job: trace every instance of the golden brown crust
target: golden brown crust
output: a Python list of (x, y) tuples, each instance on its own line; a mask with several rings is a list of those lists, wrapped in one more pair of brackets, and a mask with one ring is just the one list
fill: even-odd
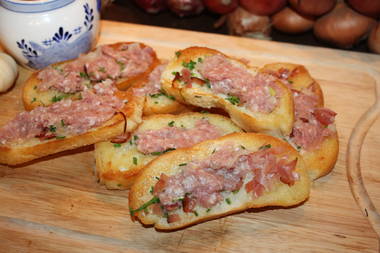
[[(262, 113), (249, 111), (243, 106), (234, 105), (228, 101), (221, 94), (215, 94), (205, 85), (201, 86), (193, 83), (191, 86), (181, 84), (180, 80), (176, 80), (172, 72), (180, 72), (183, 68), (182, 63), (192, 61), (198, 62), (198, 58), (203, 58), (207, 56), (218, 54), (223, 55), (222, 53), (212, 49), (201, 47), (192, 47), (179, 51), (179, 56), (176, 56), (169, 64), (163, 74), (161, 80), (163, 88), (167, 93), (173, 96), (180, 102), (206, 108), (222, 108), (229, 114), (232, 120), (246, 131), (263, 132), (278, 135), (286, 135), (290, 134), (294, 120), (293, 103), (292, 95), (290, 91), (285, 85), (278, 81), (276, 83), (282, 93), (279, 105), (270, 113)], [(245, 63), (229, 57), (229, 59), (232, 63), (245, 68), (253, 74), (257, 73), (256, 68), (250, 68)]]
[(194, 128), (195, 122), (201, 119), (207, 119), (210, 123), (218, 128), (225, 134), (236, 132), (241, 132), (242, 130), (233, 123), (230, 119), (220, 115), (200, 113), (184, 113), (179, 115), (171, 115), (167, 114), (153, 115), (144, 118), (142, 122), (136, 130), (131, 135), (131, 139), (122, 144), (116, 144), (109, 142), (102, 142), (95, 144), (96, 173), (100, 183), (105, 185), (109, 189), (126, 189), (130, 187), (138, 174), (144, 166), (154, 159), (158, 157), (157, 155), (145, 154), (138, 151), (135, 143), (134, 136), (141, 132), (154, 129), (166, 128), (171, 121), (177, 126), (189, 128)]
[(257, 198), (253, 198), (251, 193), (247, 193), (244, 186), (240, 189), (238, 193), (228, 193), (227, 197), (231, 200), (229, 204), (224, 201), (220, 202), (210, 210), (198, 206), (196, 208), (197, 216), (192, 213), (184, 213), (182, 209), (175, 212), (181, 216), (180, 222), (168, 223), (166, 218), (153, 214), (149, 208), (145, 211), (134, 212), (134, 215), (144, 224), (149, 225), (153, 225), (158, 229), (168, 230), (181, 228), (186, 226), (248, 209), (269, 206), (292, 206), (300, 203), (308, 198), (310, 189), (310, 181), (305, 166), (301, 157), (289, 144), (281, 140), (271, 136), (261, 134), (249, 133), (233, 133), (217, 139), (200, 143), (190, 148), (178, 150), (165, 154), (154, 160), (146, 166), (133, 185), (130, 191), (129, 198), (130, 209), (135, 210), (151, 199), (152, 195), (150, 192), (151, 187), (155, 185), (159, 176), (163, 173), (169, 176), (174, 175), (180, 171), (178, 164), (187, 163), (193, 160), (202, 160), (207, 158), (216, 148), (233, 143), (244, 146), (248, 150), (254, 152), (264, 145), (271, 144), (272, 148), (283, 150), (279, 156), (286, 156), (291, 160), (297, 159), (296, 171), (300, 177), (292, 186), (279, 182), (270, 191), (266, 191), (263, 195)]
[[(301, 149), (300, 151), (303, 157), (311, 179), (314, 180), (328, 174), (333, 169), (338, 157), (339, 145), (338, 134), (335, 132), (334, 134), (324, 139), (320, 146), (313, 150), (309, 150)], [(323, 107), (324, 103), (323, 93), (320, 86), (311, 76), (306, 68), (301, 65), (289, 63), (278, 62), (265, 65), (258, 71), (265, 72), (274, 72), (274, 74), (281, 72), (281, 70), (287, 70), (290, 74), (286, 81), (288, 81), (291, 88), (299, 91), (310, 88), (314, 93), (318, 99), (317, 107)], [(335, 123), (333, 127), (335, 129)]]
[[(33, 160), (38, 158), (57, 153), (62, 151), (69, 150), (107, 140), (116, 136), (123, 134), (125, 125), (127, 123), (126, 128), (127, 132), (133, 131), (141, 121), (144, 99), (141, 97), (134, 96), (131, 90), (125, 92), (121, 91), (117, 91), (116, 95), (122, 99), (128, 101), (120, 111), (121, 113), (117, 113), (109, 120), (102, 125), (87, 132), (79, 135), (71, 136), (67, 136), (63, 139), (53, 139), (41, 141), (40, 139), (34, 138), (18, 143), (11, 143), (8, 145), (0, 145), (0, 163), (14, 165)], [(122, 114), (126, 116), (127, 121), (126, 123)]]
[[(79, 92), (74, 94), (66, 94), (52, 89), (47, 91), (40, 91), (36, 88), (40, 82), (40, 81), (37, 77), (41, 70), (33, 73), (24, 84), (23, 88), (22, 97), (25, 109), (29, 111), (39, 106), (47, 106), (53, 103), (52, 100), (54, 96), (64, 96), (73, 99), (77, 99), (79, 96)], [(122, 78), (116, 81), (116, 87), (121, 90), (125, 90), (133, 85), (136, 85), (141, 82), (146, 81), (149, 74), (159, 63), (159, 61), (154, 51), (152, 51), (153, 62), (145, 72), (136, 75), (128, 78)], [(109, 45), (114, 48), (118, 48), (122, 44), (132, 44), (137, 42), (120, 42)], [(69, 62), (74, 60), (69, 60), (63, 62), (52, 64), (52, 66), (58, 66), (65, 63)], [(148, 46), (142, 43), (138, 43), (144, 48)]]

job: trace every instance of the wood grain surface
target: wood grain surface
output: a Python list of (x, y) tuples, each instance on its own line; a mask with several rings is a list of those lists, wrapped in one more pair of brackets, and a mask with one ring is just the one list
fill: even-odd
[[(380, 56), (342, 51), (209, 34), (103, 21), (99, 44), (123, 41), (140, 41), (152, 46), (161, 58), (170, 58), (176, 50), (192, 45), (206, 46), (218, 49), (227, 54), (248, 59), (253, 66), (271, 62), (282, 61), (304, 64), (320, 83), (323, 89), (327, 106), (338, 113), (336, 120), (340, 143), (340, 151), (338, 161), (332, 173), (314, 182), (310, 198), (304, 203), (294, 208), (268, 208), (247, 211), (173, 232), (161, 232), (131, 221), (128, 210), (128, 191), (110, 191), (97, 184), (96, 178), (93, 174), (94, 162), (92, 146), (59, 154), (16, 167), (0, 166), (0, 252), (204, 252), (374, 252), (378, 252), (378, 238), (356, 204), (351, 194), (347, 179), (345, 164), (348, 139), (359, 118), (375, 101), (375, 83), (380, 81)], [(368, 133), (361, 152), (361, 160), (363, 179), (375, 206), (380, 209), (380, 123), (378, 119)], [(31, 72), (21, 68), (19, 79), (13, 90), (0, 95), (0, 126), (24, 108), (20, 97), (22, 84)]]

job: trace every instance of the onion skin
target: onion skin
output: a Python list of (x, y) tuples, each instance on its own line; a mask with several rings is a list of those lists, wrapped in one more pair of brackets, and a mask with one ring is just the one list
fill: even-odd
[(230, 34), (259, 39), (265, 39), (270, 40), (270, 35), (271, 29), (270, 18), (267, 16), (261, 16), (253, 14), (240, 7), (238, 7), (235, 11), (227, 15), (227, 26)]
[(368, 39), (368, 46), (371, 51), (375, 53), (380, 54), (380, 23), (376, 23), (378, 24), (372, 29)]
[(290, 5), (299, 13), (304, 15), (311, 16), (320, 16), (332, 10), (335, 6), (337, 2), (337, 0), (289, 0)]
[(358, 42), (365, 37), (376, 22), (375, 20), (366, 16), (360, 14), (356, 12), (343, 3), (338, 3), (334, 9), (334, 10), (317, 20), (314, 26), (314, 33), (317, 38), (321, 40), (342, 48), (349, 48), (353, 45)]
[(179, 16), (181, 17), (195, 15), (199, 14), (204, 10), (204, 6), (202, 1), (200, 0), (167, 0), (167, 5), (170, 10), (175, 13)]
[(305, 32), (313, 28), (315, 21), (312, 17), (303, 16), (299, 14), (292, 9), (288, 7), (286, 7), (279, 12), (272, 16), (272, 25), (278, 30), (285, 33), (292, 34), (296, 34)]
[(362, 14), (375, 18), (379, 18), (380, 16), (380, 0), (348, 0), (349, 5), (355, 10)]
[(226, 14), (231, 12), (235, 10), (238, 6), (238, 0), (203, 0), (203, 2), (207, 9), (215, 13), (222, 14)]
[(283, 8), (284, 8), (287, 3), (287, 0), (240, 0), (240, 6), (241, 6), (248, 11), (254, 14), (264, 16), (271, 15), (279, 11)]
[(166, 9), (166, 1), (164, 0), (135, 0), (136, 4), (138, 5), (147, 12), (150, 13), (154, 14)]

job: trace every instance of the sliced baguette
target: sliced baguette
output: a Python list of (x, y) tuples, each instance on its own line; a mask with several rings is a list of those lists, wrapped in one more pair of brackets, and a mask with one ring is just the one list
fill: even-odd
[(96, 173), (100, 183), (105, 185), (109, 189), (126, 189), (130, 187), (143, 167), (151, 161), (160, 155), (144, 154), (138, 151), (136, 144), (135, 136), (139, 133), (149, 130), (154, 130), (168, 127), (171, 121), (174, 126), (189, 128), (194, 128), (196, 122), (201, 119), (207, 119), (209, 123), (217, 127), (223, 134), (227, 134), (235, 132), (241, 132), (241, 129), (234, 124), (230, 119), (220, 115), (205, 113), (186, 113), (178, 115), (167, 115), (169, 114), (154, 115), (144, 118), (142, 122), (138, 127), (131, 135), (130, 139), (125, 143), (121, 144), (117, 144), (110, 142), (102, 142), (95, 144)]
[[(308, 198), (310, 189), (310, 181), (305, 166), (301, 157), (289, 144), (281, 140), (271, 136), (261, 134), (249, 133), (235, 133), (217, 139), (203, 142), (190, 148), (178, 150), (165, 154), (156, 159), (147, 165), (136, 180), (130, 191), (129, 198), (129, 204), (132, 216), (136, 217), (145, 225), (154, 225), (155, 228), (165, 230), (177, 229), (197, 223), (246, 210), (250, 208), (256, 208), (268, 206), (291, 206), (299, 204)], [(153, 213), (152, 206), (147, 205), (153, 196), (151, 192), (152, 187), (157, 183), (157, 178), (164, 174), (168, 176), (175, 175), (181, 171), (180, 164), (187, 163), (196, 160), (203, 160), (210, 156), (217, 149), (223, 146), (228, 145), (244, 146), (245, 149), (252, 152), (256, 152), (263, 146), (270, 144), (273, 149), (281, 150), (281, 157), (286, 156), (290, 160), (297, 159), (295, 172), (299, 174), (299, 178), (292, 186), (279, 182), (273, 186), (271, 190), (265, 192), (257, 198), (253, 197), (252, 192), (247, 193), (245, 186), (247, 179), (238, 192), (223, 192), (224, 199), (210, 209), (199, 206), (195, 206), (195, 211), (185, 213), (181, 207), (173, 212), (180, 216), (180, 221), (169, 223), (166, 217)]]
[[(50, 89), (46, 91), (42, 91), (38, 90), (38, 85), (42, 82), (38, 78), (38, 74), (43, 70), (40, 70), (32, 74), (24, 84), (23, 89), (22, 99), (26, 110), (31, 110), (39, 106), (47, 106), (51, 104), (57, 100), (70, 98), (71, 99), (78, 99), (80, 96), (79, 92), (70, 94), (61, 92), (54, 89)], [(131, 76), (127, 78), (119, 78), (115, 83), (116, 87), (121, 90), (125, 90), (129, 87), (136, 83), (146, 79), (149, 74), (159, 62), (155, 53), (152, 48), (151, 55), (153, 59), (152, 63), (146, 71), (142, 73)], [(113, 48), (117, 48), (123, 44), (132, 44), (136, 42), (119, 42), (109, 45)], [(73, 61), (77, 59), (67, 61), (53, 64), (52, 67), (58, 67)], [(147, 48), (148, 46), (142, 43), (137, 43), (143, 48)], [(93, 53), (99, 48), (96, 48), (91, 52), (86, 55)]]
[(120, 111), (122, 113), (117, 113), (110, 119), (100, 126), (89, 130), (90, 131), (77, 135), (67, 136), (62, 139), (57, 139), (41, 140), (38, 138), (33, 138), (25, 140), (21, 142), (17, 142), (0, 145), (0, 163), (12, 165), (20, 164), (26, 162), (49, 155), (57, 153), (62, 151), (69, 150), (107, 140), (116, 136), (121, 135), (125, 132), (130, 132), (134, 130), (141, 121), (144, 101), (143, 97), (135, 97), (130, 89), (129, 91), (117, 91), (115, 95), (123, 100), (128, 101)]
[[(200, 85), (194, 81), (189, 86), (176, 79), (174, 73), (181, 72), (184, 67), (183, 63), (202, 61), (205, 57), (219, 54), (223, 55), (222, 53), (212, 49), (201, 47), (191, 47), (186, 49), (179, 51), (166, 68), (162, 76), (162, 87), (167, 93), (173, 96), (180, 102), (206, 108), (219, 108), (224, 109), (235, 123), (247, 131), (262, 132), (277, 135), (285, 134), (290, 134), (294, 118), (292, 94), (289, 89), (279, 81), (275, 81), (282, 94), (279, 103), (273, 111), (269, 113), (253, 112), (247, 109), (245, 106), (235, 105), (228, 101), (226, 95), (222, 94), (214, 94), (211, 89), (204, 85)], [(241, 61), (228, 57), (229, 61), (236, 66), (244, 68), (254, 75), (258, 73), (257, 68), (251, 68)], [(204, 79), (197, 71), (193, 70), (193, 74), (200, 79)]]
[[(334, 168), (339, 152), (339, 145), (338, 134), (336, 133), (335, 124), (329, 127), (331, 127), (334, 132), (333, 134), (325, 138), (319, 147), (311, 150), (306, 150), (301, 147), (297, 147), (302, 155), (311, 179), (314, 180), (327, 174)], [(312, 91), (318, 99), (317, 107), (323, 107), (324, 101), (322, 90), (320, 86), (311, 76), (306, 68), (301, 65), (289, 63), (272, 63), (264, 66), (259, 70), (263, 72), (271, 73), (275, 75), (280, 75), (282, 71), (285, 74), (283, 80), (287, 82), (292, 89), (302, 92), (304, 89), (308, 89), (308, 92)], [(291, 139), (287, 138), (290, 141), (291, 143)], [(292, 145), (296, 146), (293, 142)]]

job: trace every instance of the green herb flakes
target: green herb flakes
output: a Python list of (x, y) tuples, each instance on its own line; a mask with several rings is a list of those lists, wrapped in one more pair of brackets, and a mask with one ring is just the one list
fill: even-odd
[(119, 143), (115, 143), (112, 145), (116, 148), (120, 148), (122, 145)]
[(49, 131), (52, 132), (56, 132), (56, 126), (52, 125), (49, 126)]
[(189, 69), (189, 70), (193, 70), (195, 68), (196, 62), (191, 60), (189, 61), (191, 62), (185, 63), (187, 62), (182, 62), (182, 66)]
[(259, 148), (259, 150), (263, 150), (271, 148), (271, 144), (267, 144), (262, 146)]
[(160, 203), (160, 201), (158, 197), (154, 196), (152, 199), (145, 203), (141, 206), (139, 208), (132, 210), (134, 209), (130, 209), (130, 215), (133, 216), (134, 216), (135, 213), (138, 212), (145, 210), (146, 208), (153, 204)]
[(135, 157), (133, 157), (133, 164), (136, 165), (138, 164), (138, 159)]
[(176, 51), (175, 54), (177, 57), (177, 58), (181, 56), (181, 52), (180, 51)]
[(170, 121), (168, 124), (169, 127), (173, 127), (175, 122), (176, 121)]
[(225, 200), (228, 205), (230, 205), (231, 204), (231, 200), (228, 198), (225, 199)]
[(51, 100), (53, 103), (61, 101), (64, 97), (63, 95), (58, 95), (60, 96), (54, 95), (52, 99)]
[(230, 95), (225, 99), (228, 100), (231, 104), (236, 105), (237, 105), (241, 102), (240, 101), (239, 97), (231, 95)]
[(186, 166), (188, 164), (186, 163), (183, 163), (179, 164), (179, 166)]

